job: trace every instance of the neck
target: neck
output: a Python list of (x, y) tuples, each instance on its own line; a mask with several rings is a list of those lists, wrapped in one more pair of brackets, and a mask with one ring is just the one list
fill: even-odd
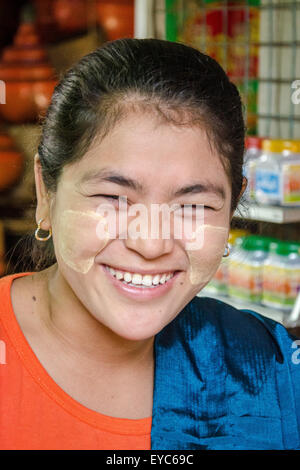
[(43, 319), (46, 326), (55, 337), (68, 349), (82, 358), (83, 356), (87, 359), (99, 361), (104, 365), (119, 367), (149, 363), (153, 361), (153, 351), (154, 337), (139, 341), (135, 341), (120, 337), (104, 325), (88, 311), (75, 294), (71, 287), (63, 276), (58, 268), (57, 263), (44, 271), (47, 291), (48, 292), (47, 305)]

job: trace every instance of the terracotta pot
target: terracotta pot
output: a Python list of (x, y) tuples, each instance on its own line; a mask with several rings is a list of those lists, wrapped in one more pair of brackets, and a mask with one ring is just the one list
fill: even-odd
[(19, 65), (9, 64), (7, 65), (3, 63), (0, 66), (0, 78), (6, 82), (9, 81), (36, 80), (42, 80), (51, 79), (55, 76), (55, 72), (53, 68), (47, 63), (34, 64), (32, 65), (25, 64), (21, 66)]
[(14, 39), (14, 45), (23, 47), (30, 46), (34, 46), (38, 44), (39, 44), (39, 38), (36, 29), (35, 24), (30, 22), (24, 22), (26, 23), (21, 23), (19, 27), (16, 35)]
[(134, 37), (134, 0), (97, 0), (97, 19), (99, 24), (102, 28), (107, 37), (107, 40), (113, 40), (124, 37)]
[(40, 46), (28, 47), (24, 47), (17, 46), (13, 47), (4, 48), (2, 56), (2, 61), (6, 63), (21, 62), (19, 61), (30, 62), (41, 62), (47, 60), (47, 54), (44, 48)]
[(35, 8), (37, 30), (40, 38), (43, 43), (56, 42), (59, 38), (58, 30), (56, 22), (53, 11), (53, 0), (32, 0)]
[(0, 107), (0, 115), (7, 121), (13, 123), (33, 122), (40, 116), (44, 115), (48, 106), (50, 103), (52, 94), (57, 83), (57, 80), (46, 80), (44, 81), (10, 81), (6, 82), (6, 104), (2, 104)]
[(54, 0), (53, 7), (53, 11), (55, 19), (59, 29), (64, 30), (71, 31), (75, 31), (86, 30), (88, 23), (88, 19), (89, 11), (88, 13), (89, 2), (86, 0)]
[(4, 80), (6, 87), (6, 103), (0, 105), (0, 114), (6, 121), (14, 123), (31, 122), (35, 121), (38, 117), (44, 113), (50, 103), (51, 98), (54, 88), (57, 83), (55, 76), (55, 71), (47, 59), (47, 55), (46, 51), (39, 43), (34, 24), (25, 22), (21, 24), (14, 39), (13, 46), (6, 48), (2, 56), (0, 63), (0, 80)]
[(0, 151), (11, 149), (14, 147), (14, 143), (12, 138), (7, 134), (0, 134)]
[(0, 134), (0, 191), (2, 192), (10, 188), (19, 181), (23, 171), (23, 158), (22, 154), (15, 149), (13, 141), (11, 137), (6, 134)]

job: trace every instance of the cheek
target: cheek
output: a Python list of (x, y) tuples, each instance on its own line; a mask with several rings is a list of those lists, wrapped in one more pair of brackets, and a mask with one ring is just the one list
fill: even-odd
[(185, 245), (190, 247), (194, 246), (194, 249), (186, 249), (190, 264), (188, 272), (190, 281), (192, 285), (208, 283), (215, 273), (221, 261), (228, 238), (228, 227), (223, 227), (208, 225), (204, 225), (196, 230), (196, 238), (195, 236), (196, 243)]
[(105, 248), (109, 240), (109, 234), (107, 230), (107, 222), (105, 217), (94, 212), (85, 212), (70, 210), (66, 210), (61, 214), (53, 235), (55, 250), (57, 258), (61, 258), (65, 264), (77, 272), (85, 274), (89, 271), (93, 264), (96, 255)]

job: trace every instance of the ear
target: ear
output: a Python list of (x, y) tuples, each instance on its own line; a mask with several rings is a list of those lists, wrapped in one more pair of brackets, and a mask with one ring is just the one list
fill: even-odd
[(243, 177), (242, 188), (238, 199), (240, 200), (244, 193), (247, 187), (248, 183), (248, 179), (244, 176)]
[[(243, 195), (247, 187), (248, 183), (248, 181), (246, 177), (244, 176), (243, 175), (242, 188), (239, 195), (238, 200), (239, 201)], [(231, 220), (234, 214), (234, 210), (233, 212), (231, 212), (230, 216), (230, 220)]]
[(43, 219), (42, 225), (43, 225), (42, 229), (47, 231), (51, 227), (50, 212), (50, 205), (49, 196), (43, 180), (42, 173), (42, 169), (40, 159), (37, 153), (34, 158), (34, 170), (36, 191), (37, 201), (36, 216), (36, 220), (37, 224), (40, 219)]

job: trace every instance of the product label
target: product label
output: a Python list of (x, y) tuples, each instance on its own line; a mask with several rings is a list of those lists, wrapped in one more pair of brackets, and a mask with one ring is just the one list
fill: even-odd
[(259, 266), (254, 266), (250, 264), (238, 262), (239, 261), (231, 261), (229, 265), (228, 274), (228, 284), (229, 282), (228, 291), (229, 295), (233, 297), (237, 297), (254, 302), (260, 302), (262, 295), (262, 268)]
[(283, 164), (283, 203), (300, 204), (300, 162), (296, 164)]
[(255, 190), (257, 196), (264, 194), (273, 197), (280, 198), (280, 177), (279, 173), (271, 170), (261, 169), (257, 169), (256, 172)]
[(282, 308), (292, 308), (296, 299), (298, 293), (300, 289), (300, 268), (294, 269), (269, 265), (263, 267), (263, 289), (262, 302), (267, 305), (273, 305)]

